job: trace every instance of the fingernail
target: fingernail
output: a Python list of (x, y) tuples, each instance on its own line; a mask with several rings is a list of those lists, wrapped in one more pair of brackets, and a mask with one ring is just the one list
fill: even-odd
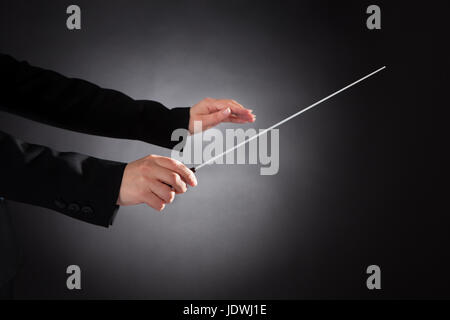
[(224, 115), (226, 115), (230, 114), (231, 111), (230, 108), (226, 108), (223, 112)]
[(196, 186), (197, 186), (198, 182), (194, 174), (193, 176), (192, 174), (191, 178), (193, 182), (193, 185)]

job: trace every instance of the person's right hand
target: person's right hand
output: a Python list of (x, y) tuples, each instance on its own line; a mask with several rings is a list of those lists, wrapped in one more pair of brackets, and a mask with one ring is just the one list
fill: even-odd
[(170, 203), (174, 200), (175, 194), (184, 193), (187, 189), (186, 183), (192, 186), (197, 186), (197, 181), (193, 172), (180, 162), (170, 158), (154, 155), (150, 155), (146, 157), (130, 163), (126, 166), (123, 177), (117, 204), (122, 206), (135, 205), (143, 203), (159, 211), (163, 210), (166, 204)]

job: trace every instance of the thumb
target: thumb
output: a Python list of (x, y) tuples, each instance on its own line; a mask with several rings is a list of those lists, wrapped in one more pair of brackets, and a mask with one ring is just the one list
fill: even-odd
[(231, 113), (230, 107), (225, 109), (221, 110), (214, 113), (209, 114), (202, 117), (203, 127), (205, 128), (209, 128), (214, 126), (220, 123), (227, 118), (228, 118)]

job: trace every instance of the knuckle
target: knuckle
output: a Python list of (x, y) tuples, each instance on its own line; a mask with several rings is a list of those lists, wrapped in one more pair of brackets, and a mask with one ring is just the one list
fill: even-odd
[(174, 172), (171, 172), (170, 175), (170, 180), (175, 183), (177, 183), (178, 182), (180, 178), (178, 174)]
[(181, 172), (185, 173), (189, 172), (187, 170), (187, 167), (182, 163), (178, 161), (177, 160), (176, 166)]
[(161, 165), (161, 163), (163, 163), (165, 159), (164, 157), (155, 157), (151, 159), (151, 162), (157, 165)]
[(170, 158), (168, 158), (168, 160), (170, 163), (172, 165), (176, 167), (179, 167), (180, 163), (180, 162), (174, 159)]
[(173, 163), (177, 166), (179, 166), (183, 164), (178, 160), (171, 158), (172, 163)]

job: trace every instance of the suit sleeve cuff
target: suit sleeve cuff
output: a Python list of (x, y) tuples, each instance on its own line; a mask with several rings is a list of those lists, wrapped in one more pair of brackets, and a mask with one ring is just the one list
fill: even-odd
[(105, 196), (106, 194), (105, 203), (105, 208), (101, 211), (100, 220), (99, 219), (100, 224), (106, 227), (111, 226), (114, 222), (114, 221), (120, 208), (120, 206), (116, 204), (119, 197), (120, 189), (125, 168), (127, 164), (125, 163), (114, 162), (108, 163), (103, 164), (107, 167), (105, 170)]
[[(170, 110), (171, 116), (171, 122), (170, 135), (177, 129), (186, 129), (182, 136), (182, 141), (186, 141), (188, 134), (190, 115), (190, 107), (185, 108), (174, 108)], [(181, 140), (176, 141), (172, 141), (170, 136), (169, 138), (170, 140), (168, 147), (172, 149), (173, 148), (178, 145), (182, 149), (184, 145), (179, 145)]]
[(91, 163), (87, 166), (88, 168), (86, 173), (87, 183), (94, 183), (90, 188), (90, 193), (89, 197), (93, 211), (92, 216), (86, 215), (78, 217), (87, 222), (106, 227), (108, 227), (112, 225), (120, 207), (117, 204), (124, 171), (127, 164), (125, 163), (99, 159), (90, 158)]

